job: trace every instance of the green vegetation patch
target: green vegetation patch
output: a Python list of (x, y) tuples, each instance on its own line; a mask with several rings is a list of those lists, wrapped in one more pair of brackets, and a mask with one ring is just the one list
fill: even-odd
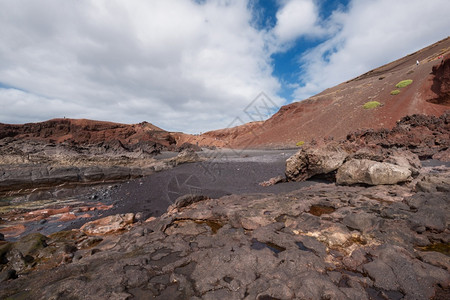
[(377, 101), (370, 101), (366, 103), (365, 103), (363, 107), (365, 109), (372, 109), (376, 108), (381, 105), (381, 103)]
[(397, 90), (393, 90), (389, 93), (392, 95), (398, 95), (400, 92), (400, 90), (396, 89)]
[(405, 87), (409, 85), (414, 81), (410, 79), (407, 80), (403, 80), (399, 82), (396, 86), (397, 88), (401, 88)]
[(301, 146), (305, 144), (305, 142), (304, 141), (300, 141), (296, 143), (296, 146), (300, 147)]

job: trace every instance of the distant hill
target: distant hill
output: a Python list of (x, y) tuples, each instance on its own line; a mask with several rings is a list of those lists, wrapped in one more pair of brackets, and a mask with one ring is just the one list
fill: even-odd
[[(326, 138), (343, 138), (350, 132), (361, 129), (367, 129), (392, 128), (398, 120), (407, 115), (416, 114), (422, 114), (440, 116), (445, 111), (450, 109), (450, 38), (446, 38), (430, 46), (390, 63), (368, 72), (358, 77), (328, 89), (308, 99), (281, 107), (281, 109), (265, 122), (251, 123), (236, 127), (207, 132), (200, 136), (184, 136), (183, 140), (202, 145), (214, 145), (225, 147), (246, 148), (244, 147), (259, 148), (294, 147), (298, 142)], [(413, 80), (408, 86), (397, 88), (396, 84), (405, 80)], [(368, 104), (369, 108), (363, 106), (368, 102), (373, 102)], [(370, 109), (371, 105), (378, 106)], [(416, 60), (420, 62), (417, 66)]]
[(66, 143), (80, 145), (107, 143), (114, 141), (120, 141), (124, 146), (133, 145), (144, 142), (153, 142), (164, 147), (169, 147), (176, 143), (174, 138), (166, 131), (150, 123), (146, 122), (131, 125), (109, 122), (80, 119), (53, 119), (48, 121), (36, 123), (30, 123), (18, 125), (12, 124), (4, 124), (0, 123), (0, 139), (8, 137), (16, 139), (31, 140), (52, 143)]

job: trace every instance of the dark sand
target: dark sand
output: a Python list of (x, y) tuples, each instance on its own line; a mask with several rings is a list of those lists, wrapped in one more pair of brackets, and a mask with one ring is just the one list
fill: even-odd
[[(259, 183), (280, 175), (284, 176), (286, 159), (295, 153), (299, 149), (281, 150), (227, 150), (206, 150), (197, 154), (209, 160), (203, 162), (186, 164), (142, 178), (137, 179), (115, 185), (106, 196), (100, 197), (103, 203), (114, 204), (113, 208), (102, 213), (92, 219), (120, 213), (142, 213), (143, 219), (153, 216), (157, 217), (165, 213), (167, 209), (178, 197), (188, 194), (198, 194), (214, 198), (218, 198), (226, 195), (237, 194), (267, 193), (278, 194), (292, 191), (324, 181), (316, 180), (308, 180), (304, 182), (286, 182), (263, 188)], [(438, 166), (446, 163), (433, 160), (423, 161), (423, 166)], [(88, 220), (76, 220), (66, 229), (77, 228), (83, 225)], [(166, 155), (175, 155), (170, 153)]]
[[(199, 194), (214, 198), (234, 194), (268, 193), (277, 194), (291, 191), (317, 183), (317, 181), (295, 182), (281, 183), (267, 187), (260, 186), (259, 183), (280, 175), (284, 175), (285, 167), (285, 160), (297, 150), (258, 151), (249, 150), (236, 152), (232, 150), (224, 150), (220, 151), (205, 151), (199, 154), (210, 159), (206, 161), (181, 165), (172, 169), (156, 173), (144, 178), (140, 178), (116, 185), (102, 202), (113, 203), (114, 207), (101, 215), (104, 216), (121, 213), (143, 213), (143, 219), (152, 216), (159, 216), (166, 212), (167, 208), (180, 196), (188, 194)], [(80, 227), (87, 220), (76, 220), (67, 229)]]

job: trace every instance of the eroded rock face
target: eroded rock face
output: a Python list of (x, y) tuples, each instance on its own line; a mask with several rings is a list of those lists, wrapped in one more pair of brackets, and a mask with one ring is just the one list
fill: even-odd
[(394, 184), (407, 181), (410, 177), (412, 173), (409, 168), (388, 163), (384, 163), (363, 159), (360, 160), (356, 159), (352, 159), (340, 167), (336, 175), (336, 182), (343, 185), (362, 184), (375, 185)]
[(348, 155), (348, 153), (336, 144), (329, 144), (323, 147), (313, 147), (303, 148), (290, 158), (286, 160), (286, 176), (289, 180), (298, 181), (302, 181), (312, 177), (312, 176), (320, 174), (327, 174), (337, 169), (341, 166)]
[(450, 55), (446, 55), (443, 59), (439, 65), (433, 66), (432, 73), (434, 75), (433, 79), (433, 83), (431, 89), (436, 95), (436, 97), (428, 100), (429, 102), (438, 104), (443, 105), (450, 106)]
[(385, 129), (373, 130), (363, 130), (351, 133), (347, 135), (347, 139), (344, 143), (347, 147), (351, 147), (357, 150), (369, 146), (377, 146), (386, 149), (397, 149), (408, 150), (419, 156), (422, 160), (434, 157), (438, 160), (441, 152), (445, 152), (450, 146), (450, 111), (447, 111), (439, 117), (420, 115), (413, 115), (404, 117), (397, 123), (395, 127), (390, 130)]

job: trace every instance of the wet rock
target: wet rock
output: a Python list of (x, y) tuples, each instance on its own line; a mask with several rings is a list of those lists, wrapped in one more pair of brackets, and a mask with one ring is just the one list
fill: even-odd
[(125, 214), (121, 214), (110, 216), (93, 221), (86, 223), (79, 229), (83, 232), (90, 235), (103, 235), (113, 233), (124, 230), (130, 226), (134, 221), (134, 213), (129, 213)]
[(412, 173), (409, 168), (403, 167), (388, 163), (384, 163), (363, 159), (362, 160), (352, 159), (340, 167), (337, 173), (336, 178), (337, 183), (342, 185), (363, 184), (373, 185), (394, 184), (409, 180)]
[(286, 169), (285, 173), (287, 178), (294, 181), (303, 181), (315, 175), (322, 174), (327, 174), (337, 169), (341, 166), (348, 155), (349, 154), (336, 144), (327, 144), (326, 146), (318, 148), (312, 147), (303, 148), (294, 155), (286, 160)]

